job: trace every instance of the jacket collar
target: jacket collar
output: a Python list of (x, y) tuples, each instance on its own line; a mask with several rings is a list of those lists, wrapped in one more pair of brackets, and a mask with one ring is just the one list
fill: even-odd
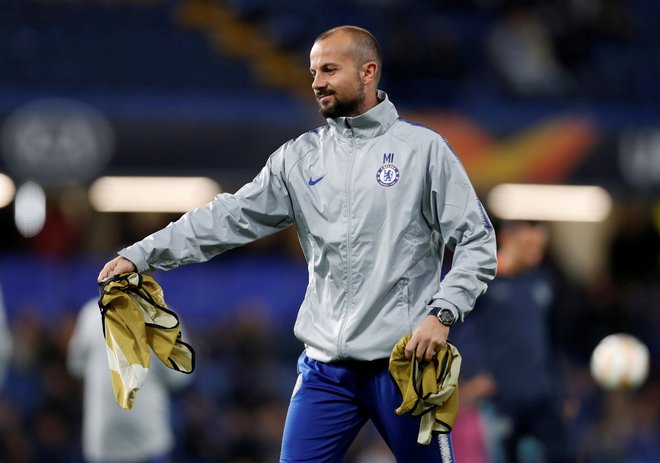
[(365, 113), (358, 116), (348, 117), (328, 118), (327, 121), (334, 131), (340, 136), (345, 137), (366, 138), (374, 138), (386, 132), (393, 123), (397, 120), (399, 116), (395, 108), (384, 91), (378, 90), (377, 96), (380, 103)]

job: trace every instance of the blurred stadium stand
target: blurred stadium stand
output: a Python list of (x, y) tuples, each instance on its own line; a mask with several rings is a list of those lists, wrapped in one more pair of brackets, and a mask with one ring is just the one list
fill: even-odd
[[(270, 43), (272, 53), (285, 60), (287, 52), (294, 53), (298, 65), (305, 69), (310, 43), (318, 32), (339, 24), (356, 23), (371, 29), (381, 41), (387, 70), (384, 83), (400, 100), (438, 105), (437, 97), (458, 101), (468, 98), (496, 98), (502, 91), (488, 65), (483, 46), (492, 27), (514, 11), (534, 8), (533, 15), (544, 24), (555, 56), (575, 84), (561, 96), (593, 103), (605, 102), (652, 107), (659, 103), (660, 93), (650, 85), (660, 77), (656, 28), (660, 13), (658, 3), (636, 0), (625, 2), (586, 2), (582, 8), (563, 5), (531, 7), (535, 2), (487, 2), (491, 7), (468, 1), (421, 1), (407, 2), (358, 0), (333, 2), (331, 8), (319, 1), (288, 0), (274, 3), (263, 0), (99, 1), (71, 1), (3, 0), (0, 4), (1, 61), (0, 81), (5, 89), (122, 90), (214, 91), (230, 92), (246, 90), (259, 93), (264, 90), (252, 69), (255, 52), (233, 58), (231, 47), (218, 47), (214, 35), (235, 35), (247, 52), (252, 39)], [(242, 37), (241, 27), (251, 34)], [(288, 77), (295, 81), (295, 68)]]
[(226, 57), (219, 58), (203, 35), (178, 28), (172, 19), (171, 7), (162, 2), (135, 2), (127, 3), (7, 1), (0, 3), (0, 28), (2, 35), (2, 87), (29, 90), (56, 90), (73, 91), (83, 89), (102, 91), (146, 91), (169, 90), (184, 91), (191, 88), (199, 90), (223, 88), (229, 91), (244, 90), (254, 87), (247, 65), (243, 62)]
[[(268, 155), (285, 140), (324, 122), (315, 114), (307, 68), (309, 46), (318, 32), (339, 24), (353, 23), (365, 26), (378, 36), (384, 52), (385, 69), (382, 85), (402, 111), (454, 112), (466, 115), (488, 131), (500, 136), (524, 128), (532, 122), (567, 113), (589, 117), (608, 133), (629, 128), (642, 129), (658, 124), (660, 61), (656, 26), (660, 18), (659, 3), (640, 0), (589, 2), (579, 5), (514, 2), (342, 0), (331, 5), (319, 1), (203, 0), (64, 1), (2, 0), (0, 4), (0, 122), (19, 106), (38, 98), (60, 96), (86, 102), (107, 116), (115, 128), (118, 147), (106, 173), (144, 171), (150, 174), (207, 172), (233, 188), (250, 179)], [(562, 78), (562, 85), (551, 86), (552, 91), (521, 92), (502, 75), (489, 51), (495, 27), (510, 27), (507, 17), (527, 11), (533, 23), (542, 24), (550, 56)], [(186, 165), (181, 167), (182, 146), (186, 146)]]

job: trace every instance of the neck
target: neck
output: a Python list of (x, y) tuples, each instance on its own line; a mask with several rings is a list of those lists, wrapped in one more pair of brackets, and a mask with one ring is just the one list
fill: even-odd
[(359, 115), (363, 114), (367, 112), (379, 104), (380, 102), (377, 97), (376, 91), (372, 91), (374, 92), (369, 92), (365, 94), (365, 98), (362, 105), (360, 109)]

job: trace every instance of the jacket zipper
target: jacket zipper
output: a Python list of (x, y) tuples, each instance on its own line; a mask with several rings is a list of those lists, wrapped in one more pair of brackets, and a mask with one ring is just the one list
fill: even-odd
[(347, 196), (347, 227), (346, 234), (347, 256), (347, 296), (346, 309), (343, 317), (341, 321), (340, 329), (338, 334), (337, 347), (338, 356), (343, 358), (342, 346), (344, 333), (353, 298), (352, 256), (351, 241), (351, 216), (352, 212), (351, 189), (351, 180), (353, 168), (355, 160), (355, 141), (352, 128), (350, 128), (351, 146), (351, 156), (347, 178), (346, 186)]

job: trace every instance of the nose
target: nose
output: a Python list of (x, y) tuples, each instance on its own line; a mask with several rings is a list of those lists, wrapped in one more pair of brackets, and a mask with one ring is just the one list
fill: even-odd
[(322, 73), (317, 73), (314, 77), (312, 84), (312, 88), (315, 90), (322, 88), (326, 86), (326, 82), (324, 78), (322, 77)]

